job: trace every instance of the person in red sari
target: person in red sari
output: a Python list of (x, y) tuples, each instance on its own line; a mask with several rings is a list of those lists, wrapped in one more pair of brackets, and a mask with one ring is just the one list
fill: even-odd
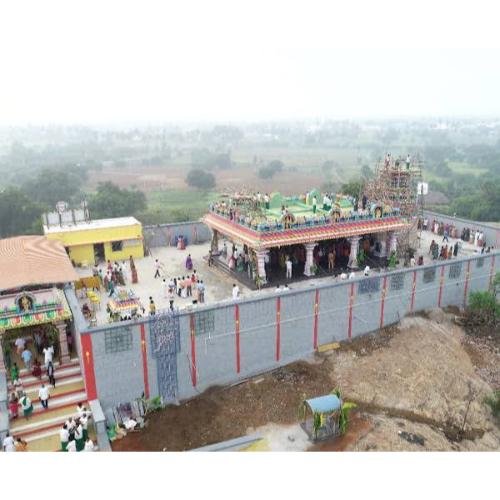
[(12, 420), (18, 417), (18, 410), (19, 404), (18, 399), (15, 393), (12, 393), (9, 400), (9, 412)]
[(33, 376), (39, 378), (40, 380), (42, 376), (42, 372), (40, 363), (38, 359), (36, 359), (34, 363), (34, 365), (32, 369), (32, 374)]

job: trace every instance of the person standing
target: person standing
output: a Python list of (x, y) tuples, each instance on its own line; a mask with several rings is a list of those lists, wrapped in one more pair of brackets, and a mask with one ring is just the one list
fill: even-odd
[(192, 295), (192, 282), (190, 277), (188, 275), (185, 280), (186, 295), (187, 297), (191, 297)]
[(33, 411), (33, 406), (31, 401), (29, 397), (25, 394), (20, 398), (20, 403), (22, 408), (24, 417), (25, 417), (27, 421), (31, 415)]
[(169, 307), (172, 312), (174, 308), (174, 293), (173, 289), (169, 289), (168, 293)]
[(15, 361), (11, 368), (10, 373), (12, 382), (14, 382), (19, 379), (19, 369), (16, 362)]
[(9, 411), (10, 417), (12, 420), (17, 418), (18, 417), (18, 413), (19, 401), (17, 396), (14, 392), (10, 395), (9, 402)]
[(26, 345), (25, 339), (21, 337), (20, 337), (16, 339), (14, 343), (16, 347), (18, 355), (21, 355), (25, 348), (25, 343)]
[(47, 368), (49, 366), (47, 365), (53, 361), (54, 350), (53, 346), (50, 346), (43, 349), (44, 359), (44, 363)]
[(76, 442), (75, 439), (71, 439), (71, 437), (68, 443), (67, 442), (66, 451), (69, 452), (76, 452), (77, 450)]
[(238, 286), (235, 284), (233, 284), (232, 292), (232, 296), (233, 300), (234, 300), (238, 299), (240, 291)]
[(292, 277), (292, 262), (288, 256), (287, 255), (286, 264), (286, 277), (287, 279), (291, 279)]
[(169, 286), (164, 277), (161, 284), (161, 291), (162, 297), (167, 298), (167, 294)]
[(197, 286), (198, 290), (198, 298), (200, 303), (204, 303), (204, 300), (205, 286), (202, 279), (200, 281)]
[(26, 348), (22, 351), (21, 356), (22, 358), (26, 368), (29, 372), (31, 369), (32, 354), (31, 351)]
[(49, 392), (49, 388), (42, 384), (38, 394), (39, 396), (40, 402), (42, 406), (44, 409), (48, 409)]
[(47, 374), (49, 381), (50, 384), (55, 388), (56, 383), (54, 373), (54, 367), (52, 361), (49, 361), (48, 365), (47, 366)]
[(88, 413), (86, 412), (84, 412), (81, 417), (80, 420), (81, 426), (82, 424), (83, 434), (83, 439), (85, 442), (88, 438), (88, 422), (90, 417)]
[(32, 371), (32, 375), (35, 377), (40, 379), (41, 381), (42, 373), (41, 366), (39, 360), (37, 359), (35, 359)]
[(93, 441), (89, 438), (87, 438), (85, 442), (84, 449), (83, 451), (86, 452), (93, 452), (94, 450), (94, 445)]
[(156, 278), (161, 276), (160, 275), (161, 264), (158, 259), (155, 259), (155, 269), (156, 269), (154, 277), (156, 280)]
[(75, 429), (75, 431), (76, 451), (82, 451), (84, 447), (83, 428), (81, 423), (78, 419), (77, 421), (77, 425)]
[(329, 271), (333, 271), (334, 270), (335, 262), (335, 253), (333, 248), (329, 250), (328, 257), (328, 269)]
[(29, 450), (27, 449), (28, 445), (27, 442), (23, 440), (20, 438), (16, 438), (15, 445), (16, 451), (22, 452), (26, 452)]
[(150, 316), (154, 316), (156, 313), (156, 306), (154, 302), (152, 297), (149, 297), (150, 301), (149, 306)]
[(317, 208), (317, 200), (316, 196), (313, 196), (313, 202), (312, 200), (313, 210), (313, 214), (316, 214)]
[(3, 450), (6, 452), (15, 452), (16, 450), (14, 438), (10, 435), (8, 431), (7, 430), (6, 436), (3, 440), (2, 447), (3, 445)]

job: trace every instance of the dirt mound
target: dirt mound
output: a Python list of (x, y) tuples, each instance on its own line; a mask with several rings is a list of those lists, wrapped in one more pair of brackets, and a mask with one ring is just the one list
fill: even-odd
[(198, 397), (177, 406), (170, 407), (151, 416), (148, 427), (139, 433), (130, 434), (123, 439), (112, 443), (113, 451), (177, 451), (195, 448), (246, 435), (248, 429), (262, 426), (270, 422), (282, 424), (297, 423), (298, 407), (304, 396), (310, 397), (330, 392), (333, 388), (328, 366), (324, 360), (319, 364), (312, 364), (305, 362), (297, 362), (246, 382), (229, 388), (215, 387), (208, 390)]

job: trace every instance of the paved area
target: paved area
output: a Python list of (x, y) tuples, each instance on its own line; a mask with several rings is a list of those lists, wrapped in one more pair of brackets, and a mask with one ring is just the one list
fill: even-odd
[[(148, 314), (149, 297), (152, 297), (158, 310), (167, 309), (169, 304), (168, 298), (163, 296), (161, 282), (164, 277), (167, 281), (172, 277), (184, 277), (188, 272), (185, 267), (185, 260), (189, 253), (192, 257), (196, 273), (205, 284), (205, 303), (213, 303), (231, 299), (232, 284), (235, 280), (220, 270), (214, 267), (209, 267), (203, 257), (208, 254), (209, 244), (190, 245), (184, 251), (173, 247), (153, 248), (150, 255), (142, 259), (136, 259), (136, 265), (139, 283), (131, 285), (131, 275), (128, 261), (121, 262), (125, 275), (127, 289), (132, 289), (140, 299)], [(429, 253), (430, 242), (435, 239), (441, 246), (443, 238), (428, 231), (423, 231), (420, 247), (417, 251), (417, 255), (423, 255), (425, 265), (432, 262)], [(303, 281), (290, 283), (290, 289), (299, 289), (312, 288), (327, 281), (339, 281), (340, 277), (329, 276), (310, 279)], [(459, 256), (473, 255), (481, 251), (478, 247), (450, 237), (448, 245), (460, 241)], [(241, 297), (256, 296), (275, 293), (275, 287), (259, 290), (251, 290), (242, 284), (238, 283), (241, 293)], [(98, 324), (105, 324), (109, 321), (106, 312), (107, 294), (101, 291), (101, 308), (96, 315)], [(173, 306), (183, 309), (192, 305), (192, 298), (176, 298)], [(163, 265), (163, 273), (162, 278), (154, 278), (155, 270), (155, 258), (159, 260)], [(82, 276), (91, 276), (91, 269), (78, 268), (77, 272)], [(105, 274), (106, 270), (104, 264), (100, 266)], [(79, 299), (81, 304), (88, 301), (84, 299)], [(357, 271), (356, 275), (361, 276), (363, 272)], [(287, 280), (283, 279), (283, 286)]]

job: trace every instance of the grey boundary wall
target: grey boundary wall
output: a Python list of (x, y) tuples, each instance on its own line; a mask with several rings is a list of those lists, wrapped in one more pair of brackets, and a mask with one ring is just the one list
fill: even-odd
[(178, 236), (183, 235), (187, 240), (187, 244), (200, 243), (210, 241), (211, 237), (211, 231), (203, 222), (195, 221), (190, 222), (185, 222), (166, 224), (144, 226), (143, 231), (145, 244), (147, 248), (170, 246), (175, 245)]
[[(314, 352), (317, 346), (351, 339), (397, 322), (409, 313), (451, 305), (463, 307), (470, 291), (487, 290), (500, 263), (500, 252), (492, 253), (378, 274), (369, 277), (333, 283), (326, 280), (323, 284), (309, 288), (197, 306), (191, 310), (179, 311), (180, 333), (180, 348), (177, 355), (178, 400), (184, 400), (196, 396), (211, 386), (231, 384), (304, 358)], [(89, 398), (99, 400), (106, 415), (110, 415), (110, 409), (118, 404), (136, 399), (149, 387), (149, 397), (158, 396), (157, 363), (151, 352), (150, 319), (116, 323), (91, 329), (83, 328), (80, 318), (75, 321), (80, 352), (84, 341), (86, 351), (83, 355), (83, 366)], [(128, 340), (127, 347), (118, 352), (106, 352), (106, 338), (115, 334), (126, 336)], [(68, 300), (76, 316), (81, 313), (74, 310), (76, 298)], [(75, 294), (72, 290), (66, 290), (68, 297)], [(91, 349), (90, 362), (86, 354)]]
[(424, 210), (424, 217), (428, 218), (430, 225), (433, 219), (440, 222), (452, 224), (461, 232), (463, 228), (468, 228), (472, 230), (478, 230), (484, 233), (486, 240), (486, 246), (492, 246), (498, 249), (500, 246), (500, 228), (483, 223), (441, 214), (433, 211)]

